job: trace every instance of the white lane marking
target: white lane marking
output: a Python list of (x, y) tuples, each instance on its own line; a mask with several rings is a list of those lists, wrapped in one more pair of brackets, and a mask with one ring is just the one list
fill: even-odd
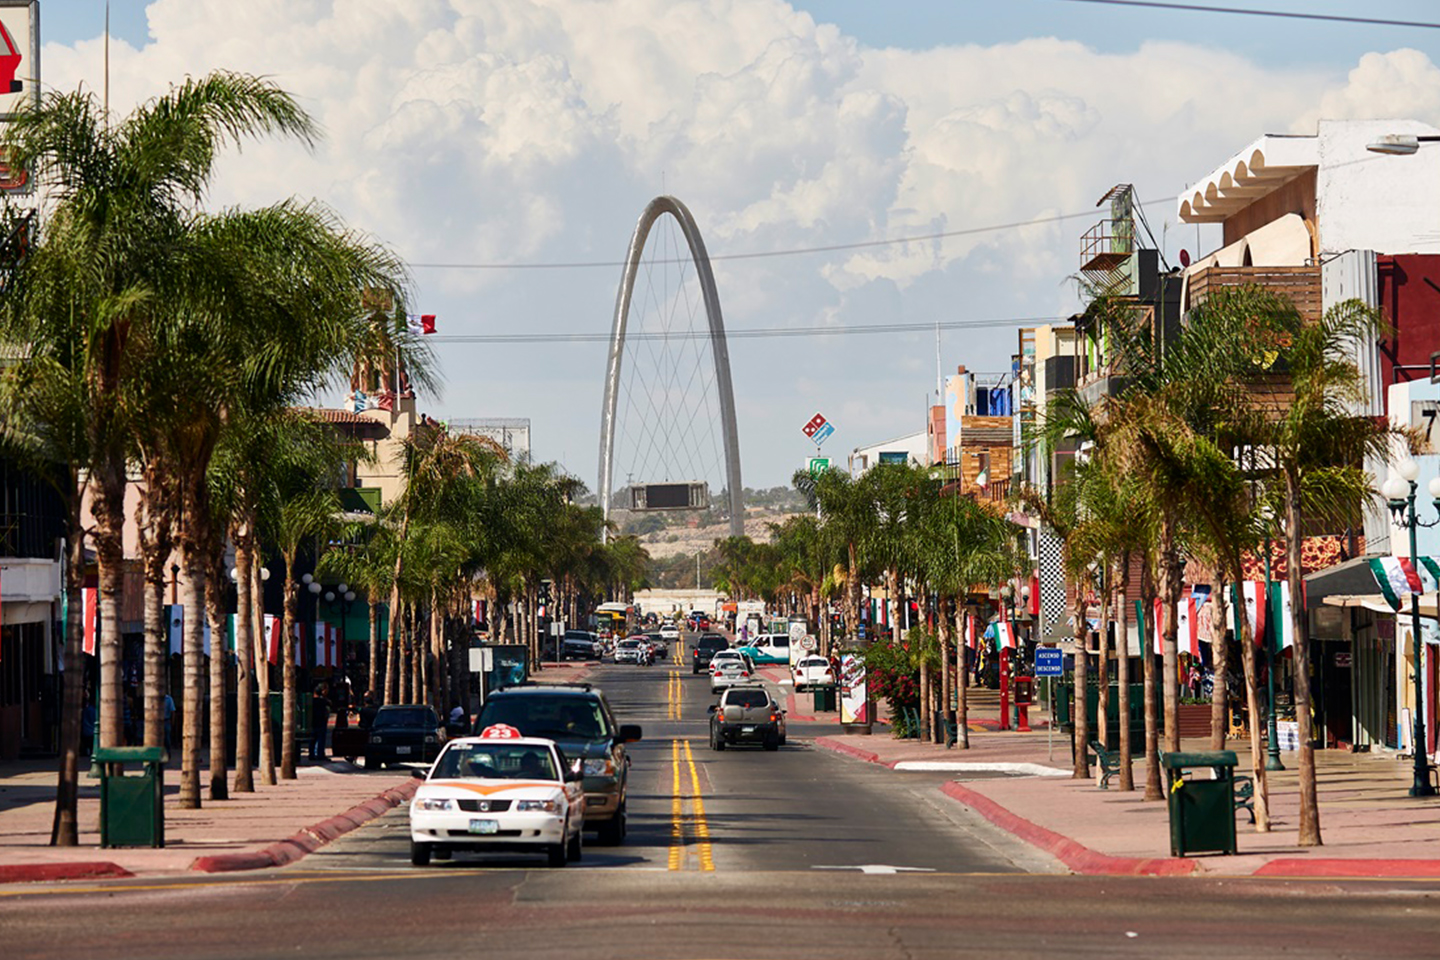
[(866, 874), (896, 874), (902, 872), (937, 872), (932, 868), (922, 868), (873, 864), (867, 865), (813, 865), (811, 869), (818, 870), (857, 871)]
[(994, 772), (1025, 776), (1068, 777), (1072, 775), (1069, 771), (1029, 762), (973, 762), (951, 761), (898, 761), (893, 768), (900, 771)]

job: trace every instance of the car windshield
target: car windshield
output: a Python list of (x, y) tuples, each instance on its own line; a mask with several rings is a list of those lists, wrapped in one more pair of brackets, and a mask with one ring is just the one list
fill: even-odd
[(401, 728), (420, 729), (439, 725), (436, 716), (426, 707), (383, 709), (378, 711), (372, 724), (372, 729)]
[(599, 739), (611, 736), (610, 729), (599, 701), (589, 696), (526, 694), (495, 698), (485, 705), (477, 722), (476, 730), (495, 724), (507, 724), (520, 730), (524, 736), (559, 738)]
[(728, 693), (725, 700), (726, 705), (746, 707), (762, 707), (769, 704), (769, 696), (762, 690), (739, 690)]
[(543, 745), (494, 742), (475, 744), (453, 744), (438, 759), (431, 774), (431, 779), (475, 778), (486, 779), (520, 779), (559, 780), (552, 751)]

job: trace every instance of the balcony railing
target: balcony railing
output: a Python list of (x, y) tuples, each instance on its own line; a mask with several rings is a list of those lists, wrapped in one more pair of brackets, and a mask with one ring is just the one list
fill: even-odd
[(1318, 321), (1322, 312), (1321, 274), (1319, 266), (1263, 267), (1226, 267), (1212, 266), (1192, 273), (1188, 279), (1188, 302), (1185, 309), (1193, 309), (1201, 304), (1216, 291), (1253, 285), (1289, 298), (1304, 319), (1311, 322)]

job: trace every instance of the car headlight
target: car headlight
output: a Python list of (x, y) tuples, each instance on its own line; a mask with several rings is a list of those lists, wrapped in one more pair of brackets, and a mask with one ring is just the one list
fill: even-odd
[(415, 801), (417, 808), (423, 811), (450, 811), (455, 809), (455, 805), (453, 801), (449, 799), (421, 798)]
[(378, 736), (370, 736), (369, 743), (373, 745), (383, 743), (383, 739)]
[(437, 743), (438, 741), (437, 735), (433, 734), (425, 735), (424, 742), (430, 744)]
[(555, 813), (558, 809), (558, 803), (554, 800), (519, 800), (516, 804), (515, 808), (517, 812), (540, 812)]
[(588, 759), (584, 760), (583, 775), (598, 777), (605, 776), (615, 776), (615, 766), (612, 758), (607, 758)]

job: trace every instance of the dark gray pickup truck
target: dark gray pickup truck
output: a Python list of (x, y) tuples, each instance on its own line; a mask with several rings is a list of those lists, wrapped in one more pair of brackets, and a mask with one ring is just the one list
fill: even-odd
[(722, 751), (728, 745), (743, 743), (759, 743), (768, 751), (775, 751), (786, 742), (785, 713), (764, 687), (747, 686), (730, 688), (724, 692), (718, 705), (710, 707), (710, 745), (713, 750)]

